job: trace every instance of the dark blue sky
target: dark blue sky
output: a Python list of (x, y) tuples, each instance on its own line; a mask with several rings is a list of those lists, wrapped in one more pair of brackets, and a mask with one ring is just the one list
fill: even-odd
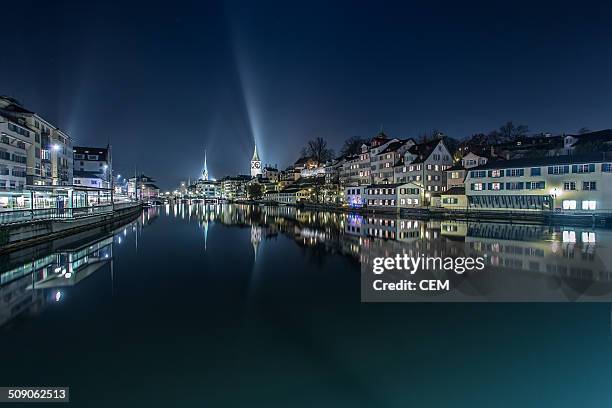
[(338, 151), (342, 141), (352, 135), (373, 136), (382, 124), (390, 137), (412, 137), (435, 128), (457, 138), (492, 130), (508, 120), (529, 125), (531, 131), (574, 132), (583, 125), (595, 130), (612, 127), (612, 8), (603, 2), (540, 3), (394, 2), (327, 1), (289, 2), (248, 1), (214, 2), (61, 2), (22, 1), (3, 4), (3, 45), (0, 52), (0, 93), (15, 96), (31, 108), (71, 133), (77, 144), (104, 145), (109, 137), (114, 147), (115, 168), (124, 173), (134, 173), (134, 167), (158, 179), (162, 189), (170, 188), (183, 179), (197, 177), (202, 166), (204, 147), (209, 151), (209, 170), (214, 177), (247, 172), (255, 136), (264, 161), (284, 167), (296, 159), (303, 144), (311, 137), (322, 136)]

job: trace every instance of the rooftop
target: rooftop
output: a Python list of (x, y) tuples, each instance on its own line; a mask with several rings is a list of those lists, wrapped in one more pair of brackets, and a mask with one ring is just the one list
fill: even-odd
[(426, 160), (431, 154), (434, 150), (437, 145), (441, 142), (443, 143), (443, 139), (436, 139), (413, 145), (407, 150), (412, 154), (417, 156), (415, 160), (411, 163), (417, 164), (422, 162)]
[(486, 164), (469, 169), (470, 171), (474, 170), (497, 169), (509, 168), (532, 167), (555, 165), (583, 164), (592, 163), (612, 162), (612, 152), (600, 152), (581, 155), (565, 155), (548, 157), (526, 158), (507, 160), (491, 161)]
[(442, 195), (465, 195), (465, 187), (459, 187), (455, 186), (457, 187), (452, 187), (446, 191), (441, 194)]

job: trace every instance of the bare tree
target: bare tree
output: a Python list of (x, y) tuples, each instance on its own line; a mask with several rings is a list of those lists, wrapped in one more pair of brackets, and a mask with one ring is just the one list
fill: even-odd
[(528, 132), (528, 126), (524, 125), (514, 125), (513, 121), (509, 121), (503, 125), (497, 130), (492, 131), (489, 135), (489, 143), (500, 143), (512, 141), (516, 140), (523, 137), (526, 137)]
[(309, 157), (321, 164), (333, 158), (334, 154), (333, 150), (328, 147), (327, 141), (320, 137), (310, 140), (307, 144), (302, 150), (302, 157)]
[(247, 186), (247, 192), (250, 199), (255, 199), (253, 200), (261, 199), (263, 195), (263, 187), (262, 185), (258, 183), (254, 183)]
[(342, 156), (355, 155), (361, 153), (361, 147), (364, 143), (368, 143), (366, 139), (358, 136), (352, 136), (344, 142), (340, 152)]

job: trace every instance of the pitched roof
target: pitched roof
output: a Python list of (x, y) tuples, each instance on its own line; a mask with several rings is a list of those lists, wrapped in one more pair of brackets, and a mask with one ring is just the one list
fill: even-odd
[(608, 142), (612, 141), (612, 129), (607, 129), (603, 130), (597, 131), (576, 135), (569, 135), (578, 139), (573, 145), (574, 146), (582, 145), (587, 143), (600, 142)]
[(453, 171), (462, 170), (466, 170), (464, 166), (463, 166), (461, 161), (459, 161), (451, 167), (445, 170), (448, 171)]
[(446, 191), (441, 193), (441, 195), (465, 195), (465, 187), (461, 187), (455, 186), (456, 187), (452, 187)]
[(418, 164), (426, 160), (438, 145), (440, 142), (444, 143), (442, 139), (437, 139), (429, 141), (413, 145), (408, 150), (410, 153), (417, 156), (415, 160), (414, 159), (412, 163)]
[(400, 141), (390, 142), (389, 144), (384, 150), (378, 153), (379, 155), (382, 154), (388, 153), (394, 151), (395, 151), (401, 147), (404, 143)]
[(597, 153), (592, 153), (581, 155), (567, 155), (532, 158), (523, 158), (508, 160), (499, 160), (488, 162), (486, 164), (469, 169), (471, 171), (476, 170), (512, 168), (529, 167), (536, 167), (554, 165), (561, 165), (580, 164), (593, 163), (612, 162), (612, 152), (601, 152)]

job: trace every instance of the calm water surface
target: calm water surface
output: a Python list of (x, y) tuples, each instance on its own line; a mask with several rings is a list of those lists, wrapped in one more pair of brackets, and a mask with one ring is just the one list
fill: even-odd
[(278, 207), (219, 206), (213, 207), (178, 205), (146, 210), (137, 220), (109, 234), (88, 234), (41, 248), (11, 254), (1, 259), (0, 316), (0, 385), (70, 385), (72, 406), (169, 406), (396, 407), (419, 406), (477, 407), (556, 406), (611, 406), (612, 400), (609, 383), (612, 373), (611, 313), (609, 303), (489, 303), (398, 303), (366, 304), (360, 302), (360, 266), (367, 248), (382, 252), (404, 248), (452, 253), (460, 245), (495, 255), (499, 266), (529, 273), (605, 275), (611, 237), (605, 230), (478, 224), (359, 217)]

